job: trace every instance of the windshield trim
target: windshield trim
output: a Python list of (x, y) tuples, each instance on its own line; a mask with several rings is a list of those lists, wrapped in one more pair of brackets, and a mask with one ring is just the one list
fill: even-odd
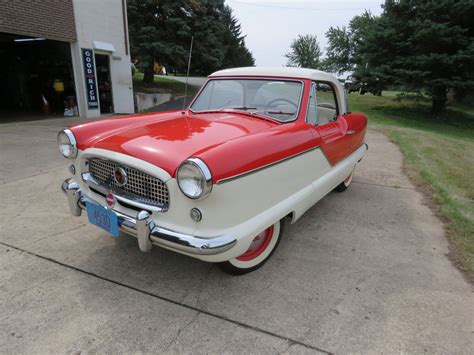
[(212, 81), (217, 80), (248, 80), (277, 81), (281, 81), (294, 82), (301, 83), (301, 91), (298, 103), (298, 106), (295, 112), (296, 114), (294, 119), (286, 121), (283, 121), (262, 113), (252, 113), (252, 111), (240, 110), (232, 110), (232, 111), (241, 113), (245, 113), (252, 116), (266, 118), (279, 123), (288, 123), (296, 121), (299, 117), (301, 112), (302, 106), (303, 97), (305, 89), (305, 81), (301, 79), (284, 78), (268, 77), (239, 77), (223, 77), (209, 78), (196, 95), (188, 106), (188, 110), (195, 114), (204, 113), (216, 113), (220, 112), (225, 113), (229, 113), (231, 108), (226, 112), (224, 108), (223, 111), (216, 110), (216, 109), (197, 111), (190, 109), (194, 103), (198, 98), (207, 85)]

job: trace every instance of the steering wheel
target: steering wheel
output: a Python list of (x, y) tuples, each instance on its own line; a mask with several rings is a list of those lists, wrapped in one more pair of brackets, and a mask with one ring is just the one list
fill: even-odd
[(298, 107), (298, 105), (292, 101), (288, 99), (282, 98), (277, 98), (272, 100), (265, 106), (265, 110), (266, 109), (273, 106), (278, 106), (273, 103), (281, 101), (282, 102), (287, 103), (294, 106), (296, 110)]

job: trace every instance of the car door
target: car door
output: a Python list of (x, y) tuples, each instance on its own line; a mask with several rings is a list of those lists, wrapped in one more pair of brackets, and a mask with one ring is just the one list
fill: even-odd
[(308, 108), (308, 112), (307, 121), (314, 124), (316, 136), (320, 141), (320, 147), (329, 161), (331, 165), (335, 165), (351, 153), (351, 149), (347, 143), (347, 129), (348, 125), (344, 115), (340, 114), (337, 96), (333, 87), (330, 83), (320, 82), (314, 82), (312, 89), (312, 102)]

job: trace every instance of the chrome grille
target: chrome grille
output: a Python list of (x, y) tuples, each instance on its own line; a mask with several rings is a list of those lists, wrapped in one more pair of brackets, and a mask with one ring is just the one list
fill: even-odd
[[(89, 171), (93, 176), (97, 180), (101, 183), (109, 186), (119, 193), (123, 191), (134, 196), (139, 198), (141, 202), (165, 207), (169, 205), (169, 193), (166, 184), (159, 179), (143, 172), (137, 169), (120, 164), (114, 161), (97, 158), (93, 158), (88, 161)], [(114, 171), (118, 166), (124, 169), (127, 175), (127, 181), (125, 185), (121, 186), (118, 185), (114, 178)]]

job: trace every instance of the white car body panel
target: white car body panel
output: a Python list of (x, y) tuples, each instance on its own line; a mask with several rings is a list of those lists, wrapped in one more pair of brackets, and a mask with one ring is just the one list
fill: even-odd
[[(197, 255), (179, 251), (178, 252), (209, 262), (219, 262), (235, 258), (245, 252), (256, 235), (280, 219), (290, 215), (292, 223), (299, 219), (306, 211), (344, 180), (353, 170), (368, 149), (363, 145), (351, 155), (332, 168), (321, 150), (317, 148), (278, 163), (215, 185), (212, 192), (206, 200), (197, 201), (186, 198), (178, 188), (176, 180), (161, 168), (130, 156), (102, 149), (91, 148), (79, 153), (75, 161), (82, 172), (87, 171), (85, 161), (92, 157), (107, 158), (131, 167), (135, 167), (166, 182), (170, 193), (170, 207), (167, 212), (151, 214), (153, 221), (159, 226), (172, 230), (205, 238), (209, 238), (221, 235), (233, 235), (237, 240), (237, 244), (226, 252), (216, 255)], [(80, 177), (80, 170), (74, 177), (85, 195), (105, 206), (104, 197), (90, 190)], [(202, 210), (203, 218), (198, 224), (190, 219), (189, 212), (194, 206)], [(134, 217), (138, 213), (116, 203), (115, 210)]]

